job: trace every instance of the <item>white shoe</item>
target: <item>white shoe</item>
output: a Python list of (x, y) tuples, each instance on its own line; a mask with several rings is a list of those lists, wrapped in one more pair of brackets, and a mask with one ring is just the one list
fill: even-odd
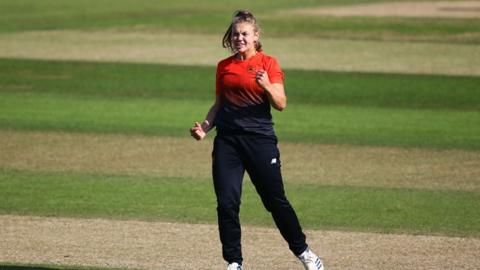
[(322, 262), (320, 258), (308, 248), (299, 256), (298, 257), (303, 264), (305, 268), (305, 270), (324, 270), (324, 267)]
[(227, 270), (243, 270), (243, 269), (242, 265), (237, 264), (239, 263), (234, 262), (232, 263), (227, 266)]

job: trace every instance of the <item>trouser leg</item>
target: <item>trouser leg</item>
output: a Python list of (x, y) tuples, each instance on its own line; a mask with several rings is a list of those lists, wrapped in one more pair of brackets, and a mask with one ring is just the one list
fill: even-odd
[(291, 251), (298, 256), (307, 248), (306, 238), (299, 223), (297, 215), (285, 195), (284, 187), (281, 172), (280, 154), (276, 144), (276, 138), (257, 138), (246, 143), (246, 152), (248, 156), (248, 160), (246, 168), (255, 187), (262, 200), (265, 207), (271, 214), (281, 234), (288, 244)]
[(244, 172), (244, 168), (236, 148), (232, 142), (231, 138), (220, 137), (216, 136), (214, 143), (214, 149), (212, 155), (212, 169), (214, 186), (217, 199), (217, 209), (219, 232), (220, 238), (222, 245), (222, 251), (223, 257), (228, 263), (236, 262), (241, 264), (243, 260), (241, 249), (241, 230), (239, 216), (240, 205), (241, 199), (242, 183)]

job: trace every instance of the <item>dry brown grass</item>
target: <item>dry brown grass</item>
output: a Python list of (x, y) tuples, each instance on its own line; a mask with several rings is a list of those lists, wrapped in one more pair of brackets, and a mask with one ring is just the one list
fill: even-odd
[[(37, 263), (90, 266), (177, 270), (198, 269), (206, 270), (225, 269), (225, 264), (222, 260), (216, 225), (167, 223), (159, 222), (121, 221), (94, 219), (47, 218), (35, 217), (0, 216), (0, 261), (24, 263)], [(328, 269), (409, 269), (480, 269), (480, 239), (428, 236), (394, 235), (308, 230), (306, 234), (310, 246), (322, 256)], [(243, 246), (246, 270), (271, 269), (271, 265), (280, 270), (302, 269), (301, 265), (289, 251), (286, 244), (275, 229), (251, 227), (243, 227)]]
[[(104, 30), (91, 32), (72, 30), (42, 31), (0, 34), (0, 57), (11, 58), (66, 60), (131, 62), (214, 66), (221, 59), (228, 55), (227, 51), (220, 47), (220, 36), (203, 34), (202, 35), (160, 32), (142, 32), (131, 29), (127, 31)], [(480, 48), (466, 44), (430, 43), (395, 41), (377, 41), (304, 38), (266, 38), (262, 40), (268, 53), (277, 56), (283, 68), (291, 68), (313, 70), (382, 72), (425, 74), (476, 75), (480, 75)]]
[(389, 16), (412, 17), (437, 17), (460, 18), (480, 18), (480, 2), (476, 1), (426, 1), (424, 2), (398, 2), (376, 3), (352, 5), (339, 7), (298, 9), (292, 12), (296, 14), (318, 15), (341, 16)]
[(127, 174), (152, 174), (166, 176), (177, 176), (208, 177), (209, 162), (207, 162), (209, 154), (209, 144), (195, 144), (193, 140), (164, 137), (159, 138), (139, 136), (87, 134), (44, 132), (32, 132), (0, 131), (1, 144), (0, 167), (44, 171), (66, 171)]
[[(210, 156), (212, 141), (197, 142), (189, 138), (149, 137), (137, 136), (43, 132), (0, 131), (0, 168), (40, 171), (66, 171), (123, 174), (143, 174), (163, 176), (210, 178)], [(335, 145), (306, 144), (282, 142), (280, 145), (285, 182), (295, 183), (313, 183), (325, 185), (340, 185), (437, 189), (476, 191), (480, 190), (480, 152), (476, 151), (413, 149)]]

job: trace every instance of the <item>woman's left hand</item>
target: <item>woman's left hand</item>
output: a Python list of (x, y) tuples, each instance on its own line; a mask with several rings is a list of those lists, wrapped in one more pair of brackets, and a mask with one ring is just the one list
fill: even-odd
[(259, 85), (264, 89), (267, 89), (270, 85), (271, 84), (269, 78), (268, 73), (264, 70), (258, 70), (256, 73), (256, 80)]
[(269, 99), (271, 105), (276, 109), (280, 111), (284, 110), (286, 107), (286, 97), (284, 88), (283, 84), (279, 83), (271, 83), (268, 74), (265, 70), (258, 70), (256, 73), (256, 80), (260, 87), (262, 87), (266, 93)]

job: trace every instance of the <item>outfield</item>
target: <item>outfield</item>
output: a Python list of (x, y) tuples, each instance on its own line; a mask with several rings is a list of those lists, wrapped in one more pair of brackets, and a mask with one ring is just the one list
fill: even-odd
[[(226, 23), (237, 5), (210, 0), (194, 5), (182, 0), (167, 5), (152, 1), (84, 1), (80, 2), (9, 0), (0, 3), (0, 224), (0, 238), (9, 239), (0, 249), (0, 269), (30, 268), (63, 269), (223, 269), (215, 228), (215, 201), (210, 176), (210, 153), (213, 134), (204, 142), (194, 142), (187, 131), (194, 121), (200, 121), (213, 101), (215, 64), (228, 53), (219, 45)], [(357, 260), (366, 264), (357, 269), (427, 269), (443, 267), (450, 262), (449, 269), (476, 269), (480, 267), (480, 107), (480, 16), (460, 17), (333, 16), (302, 13), (305, 8), (313, 10), (330, 6), (377, 2), (344, 0), (315, 3), (311, 1), (275, 1), (275, 9), (270, 2), (246, 1), (262, 22), (266, 52), (277, 56), (285, 70), (289, 106), (284, 112), (274, 114), (287, 193), (297, 211), (302, 224), (315, 241), (312, 245), (323, 251), (329, 269), (353, 269)], [(272, 248), (247, 239), (249, 269), (264, 269), (258, 250), (269, 250), (269, 257), (284, 257), (284, 270), (299, 267), (275, 234), (274, 226), (247, 177), (242, 202), (242, 221), (248, 234), (258, 237), (272, 237)], [(185, 237), (195, 237), (194, 226), (199, 228), (197, 241), (209, 243), (188, 249), (205, 255), (196, 267), (174, 264), (174, 252), (180, 250)], [(98, 239), (111, 243), (104, 248), (121, 245), (118, 252), (102, 253), (101, 244), (73, 248), (76, 240), (93, 232), (90, 221), (98, 225)], [(147, 254), (159, 253), (156, 261), (130, 249), (128, 243), (118, 238), (136, 227), (140, 228), (133, 245)], [(59, 254), (43, 250), (40, 243), (54, 251), (59, 245), (77, 254)], [(176, 247), (154, 244), (164, 238), (177, 243)], [(448, 248), (446, 261), (431, 256)], [(377, 253), (374, 244), (362, 246), (362, 242), (379, 243), (386, 251)], [(64, 242), (48, 229), (49, 224), (63, 234)], [(39, 226), (50, 232), (42, 237), (34, 228)], [(156, 233), (148, 240), (148, 224)], [(14, 240), (19, 233), (25, 235), (17, 244)], [(341, 254), (342, 249), (352, 253)]]

